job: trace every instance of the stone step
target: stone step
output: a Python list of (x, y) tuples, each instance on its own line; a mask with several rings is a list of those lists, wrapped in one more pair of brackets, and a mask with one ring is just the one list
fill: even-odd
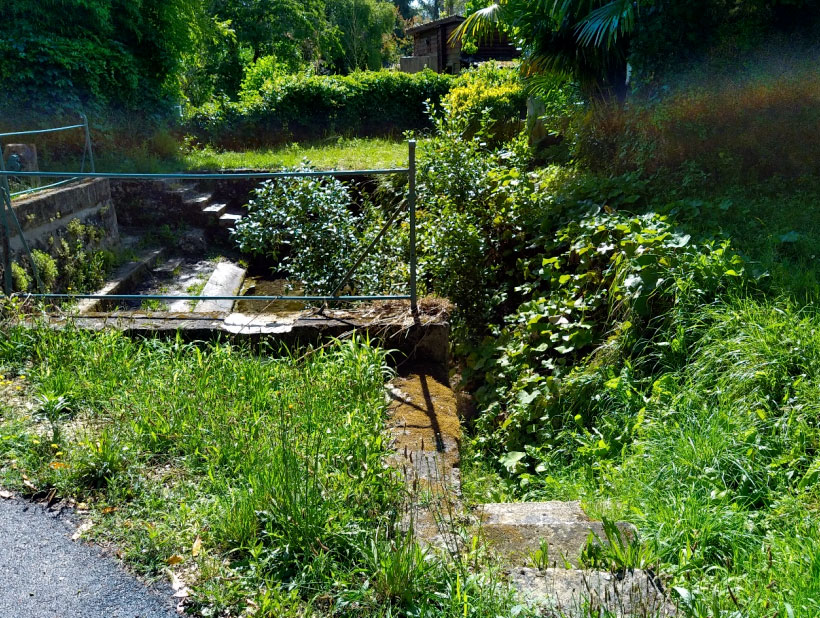
[(213, 199), (213, 195), (209, 193), (204, 194), (200, 193), (196, 193), (184, 198), (183, 204), (188, 208), (200, 210), (209, 205)]
[(209, 205), (208, 205), (201, 210), (201, 213), (205, 216), (208, 221), (215, 221), (224, 214), (227, 208), (227, 204), (223, 203), (214, 203)]
[[(578, 567), (581, 554), (592, 533), (605, 542), (605, 536), (602, 522), (592, 521), (582, 510), (579, 502), (544, 502), (512, 503), (492, 503), (480, 505), (476, 512), (479, 522), (479, 534), (498, 555), (503, 564), (510, 566), (526, 566), (531, 556), (542, 548), (542, 543), (546, 543), (548, 554), (545, 560), (550, 567)], [(625, 538), (634, 538), (634, 527), (624, 522), (618, 522), (617, 526)]]
[(218, 221), (220, 226), (225, 228), (232, 229), (235, 227), (236, 223), (242, 219), (242, 214), (237, 214), (225, 213), (219, 217)]
[[(228, 262), (221, 262), (217, 266), (201, 292), (201, 296), (236, 296), (241, 289), (246, 273), (245, 269)], [(229, 313), (232, 309), (234, 301), (230, 300), (204, 300), (197, 303), (194, 309), (195, 313)]]
[(569, 618), (586, 618), (590, 616), (611, 616), (621, 618), (631, 617), (638, 618), (650, 617), (659, 618), (675, 616), (677, 612), (675, 607), (670, 603), (660, 580), (651, 571), (635, 569), (616, 573), (597, 571), (554, 568), (539, 570), (531, 568), (515, 568), (508, 573), (510, 583), (517, 589), (524, 602), (539, 610), (539, 615)]

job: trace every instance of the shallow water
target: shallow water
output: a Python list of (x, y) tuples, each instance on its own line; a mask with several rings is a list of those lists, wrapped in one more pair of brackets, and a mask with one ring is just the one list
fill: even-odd
[[(299, 296), (304, 294), (304, 287), (300, 282), (296, 282), (285, 279), (267, 279), (263, 277), (247, 277), (243, 286), (241, 296)], [(287, 314), (304, 310), (308, 305), (304, 302), (294, 300), (270, 301), (266, 302), (260, 301), (250, 301), (240, 300), (235, 303), (234, 312), (242, 313)]]

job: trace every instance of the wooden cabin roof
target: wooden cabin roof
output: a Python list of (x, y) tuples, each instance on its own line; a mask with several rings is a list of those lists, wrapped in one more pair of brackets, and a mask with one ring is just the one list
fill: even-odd
[(460, 15), (451, 16), (428, 22), (407, 28), (406, 33), (415, 35), (423, 33), (429, 30), (432, 30), (444, 27), (450, 24), (455, 24), (463, 22), (466, 19)]

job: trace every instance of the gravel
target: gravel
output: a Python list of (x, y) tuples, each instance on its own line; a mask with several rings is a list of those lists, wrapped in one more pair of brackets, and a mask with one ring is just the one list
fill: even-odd
[(105, 556), (99, 548), (70, 539), (76, 529), (66, 509), (56, 511), (19, 499), (0, 499), (0, 616), (20, 618), (166, 618), (177, 617), (170, 587), (149, 587), (122, 569), (112, 558)]

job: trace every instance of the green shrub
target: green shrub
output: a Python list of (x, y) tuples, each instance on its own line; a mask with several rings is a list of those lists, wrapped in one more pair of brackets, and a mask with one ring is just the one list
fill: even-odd
[(11, 262), (11, 271), (13, 287), (13, 290), (17, 292), (27, 292), (31, 284), (31, 281), (25, 269), (21, 265), (16, 262)]
[(459, 76), (450, 92), (442, 98), (442, 105), (451, 116), (465, 116), (467, 120), (465, 138), (470, 138), (477, 133), (485, 116), (489, 136), (500, 142), (509, 140), (521, 130), (526, 112), (526, 94), (517, 69), (500, 69), (492, 63), (487, 63), (476, 69), (465, 71)]
[(184, 123), (184, 129), (200, 142), (226, 148), (242, 148), (276, 145), (284, 142), (317, 139), (339, 134), (357, 136), (400, 135), (402, 131), (430, 127), (426, 101), (437, 104), (453, 82), (452, 76), (438, 74), (428, 70), (417, 74), (383, 71), (354, 73), (346, 76), (321, 76), (308, 73), (286, 74), (260, 67), (258, 71), (249, 74), (245, 83), (248, 89), (242, 91), (238, 102), (214, 101), (194, 110)]
[(247, 215), (238, 223), (232, 235), (241, 252), (266, 258), (272, 261), (271, 265), (305, 284), (308, 289), (317, 292), (331, 292), (352, 263), (358, 219), (351, 211), (351, 196), (344, 184), (333, 178), (322, 177), (318, 178), (287, 178), (264, 182), (254, 193), (254, 199), (249, 202)]
[(43, 292), (48, 293), (54, 291), (58, 275), (58, 270), (56, 262), (52, 256), (47, 253), (35, 249), (32, 252), (32, 258), (37, 271), (44, 288)]
[(95, 226), (82, 224), (78, 219), (74, 219), (67, 225), (65, 238), (60, 239), (56, 252), (60, 267), (63, 285), (68, 292), (86, 292), (96, 290), (101, 286), (116, 260), (114, 254), (107, 250), (95, 250), (90, 247), (102, 240), (102, 230)]

